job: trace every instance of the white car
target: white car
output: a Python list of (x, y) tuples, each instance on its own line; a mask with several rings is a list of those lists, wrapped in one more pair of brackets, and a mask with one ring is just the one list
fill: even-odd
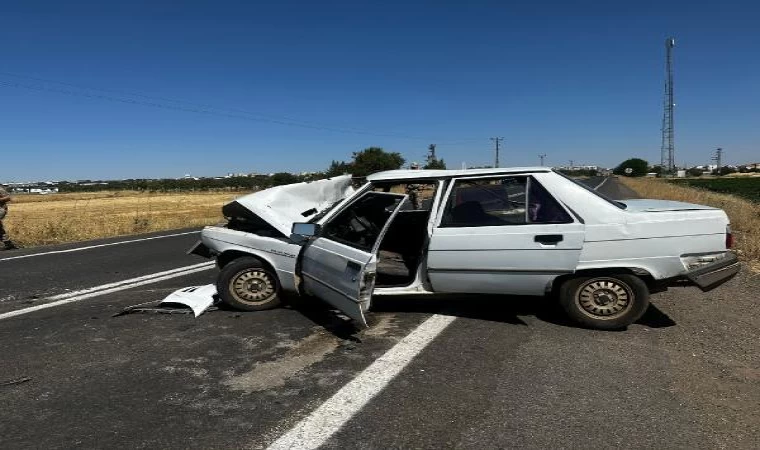
[(355, 190), (350, 176), (276, 187), (242, 197), (222, 208), (228, 225), (203, 228), (201, 242), (190, 252), (216, 259), (221, 270), (216, 287), (223, 302), (241, 310), (261, 310), (279, 306), (283, 293), (306, 294), (322, 299), (364, 326), (373, 295), (416, 295), (468, 293), (540, 296), (554, 293), (569, 316), (582, 325), (602, 329), (622, 328), (638, 320), (648, 307), (650, 294), (674, 285), (693, 284), (707, 291), (733, 277), (741, 267), (730, 249), (732, 239), (727, 216), (722, 210), (702, 205), (656, 200), (612, 200), (546, 167), (472, 170), (398, 170), (372, 174), (364, 185)]

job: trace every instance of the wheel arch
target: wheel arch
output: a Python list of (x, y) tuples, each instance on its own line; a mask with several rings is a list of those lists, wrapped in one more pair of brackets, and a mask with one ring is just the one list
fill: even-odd
[(578, 270), (572, 273), (559, 276), (553, 279), (547, 287), (547, 293), (554, 295), (566, 280), (586, 276), (590, 277), (597, 276), (609, 276), (617, 274), (625, 274), (637, 276), (646, 284), (651, 293), (658, 292), (660, 288), (654, 276), (646, 269), (638, 267), (606, 267), (602, 268), (590, 268)]
[(217, 264), (220, 269), (224, 268), (225, 266), (234, 261), (243, 257), (253, 258), (259, 261), (263, 267), (272, 272), (277, 277), (277, 272), (271, 261), (261, 255), (249, 252), (233, 249), (222, 251), (216, 258)]

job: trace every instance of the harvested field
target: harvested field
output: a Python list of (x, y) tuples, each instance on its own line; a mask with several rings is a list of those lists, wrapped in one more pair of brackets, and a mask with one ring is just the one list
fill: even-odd
[(735, 247), (739, 256), (750, 262), (756, 268), (760, 268), (760, 204), (732, 195), (713, 192), (703, 189), (670, 183), (664, 180), (652, 178), (636, 178), (620, 177), (619, 180), (645, 198), (674, 200), (706, 205), (721, 208), (728, 214), (736, 239)]
[(744, 177), (725, 177), (703, 178), (673, 179), (667, 180), (671, 183), (704, 189), (715, 192), (734, 195), (745, 198), (756, 203), (760, 203), (760, 177), (752, 176)]
[(217, 192), (162, 194), (124, 191), (118, 192), (106, 192), (42, 195), (15, 195), (5, 222), (9, 232), (14, 240), (25, 246), (52, 244), (92, 239), (214, 224), (223, 220), (220, 206), (245, 193)]

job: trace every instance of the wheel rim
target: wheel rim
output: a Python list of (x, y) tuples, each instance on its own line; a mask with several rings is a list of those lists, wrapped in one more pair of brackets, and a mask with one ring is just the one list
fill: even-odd
[(231, 279), (229, 284), (230, 292), (241, 302), (253, 305), (260, 305), (269, 301), (271, 296), (276, 292), (276, 283), (273, 277), (267, 272), (261, 269), (246, 269), (238, 273)]
[(617, 318), (623, 315), (632, 307), (635, 297), (631, 288), (623, 282), (614, 278), (594, 278), (586, 282), (579, 287), (575, 296), (576, 302), (582, 312), (590, 317), (597, 319), (608, 320)]

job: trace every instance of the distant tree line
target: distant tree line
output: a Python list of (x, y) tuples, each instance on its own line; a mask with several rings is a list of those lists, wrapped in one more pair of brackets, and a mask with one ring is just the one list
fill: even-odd
[[(647, 161), (639, 158), (630, 158), (619, 164), (613, 171), (614, 174), (619, 175), (637, 177), (649, 174), (654, 174), (657, 176), (675, 175), (675, 173), (670, 173), (665, 169), (658, 165), (650, 166)], [(733, 167), (735, 166), (723, 166), (717, 169), (707, 170), (696, 167), (689, 168), (685, 170), (687, 176), (692, 177), (699, 177), (706, 173), (710, 175), (720, 176), (727, 175), (734, 173), (747, 173), (760, 172), (758, 169), (745, 166)]]
[(270, 175), (239, 176), (224, 178), (202, 178), (196, 179), (192, 178), (178, 179), (138, 179), (95, 181), (76, 183), (62, 182), (58, 186), (60, 192), (93, 192), (107, 190), (122, 191), (120, 190), (155, 192), (194, 191), (223, 190), (259, 190), (275, 186), (299, 182), (319, 178), (321, 174), (313, 175), (296, 175), (289, 173), (283, 172)]
[[(239, 176), (219, 178), (148, 179), (105, 180), (101, 181), (86, 180), (77, 183), (63, 182), (57, 185), (60, 192), (92, 192), (108, 190), (119, 191), (123, 190), (153, 192), (205, 191), (214, 190), (247, 191), (259, 190), (281, 185), (327, 178), (345, 174), (351, 174), (355, 177), (365, 177), (372, 173), (388, 170), (400, 169), (406, 161), (398, 152), (388, 152), (378, 147), (370, 147), (352, 154), (352, 161), (332, 161), (331, 165), (323, 172), (301, 175), (282, 172), (268, 175)], [(432, 167), (445, 167), (445, 163), (441, 160), (436, 160), (432, 162)]]

